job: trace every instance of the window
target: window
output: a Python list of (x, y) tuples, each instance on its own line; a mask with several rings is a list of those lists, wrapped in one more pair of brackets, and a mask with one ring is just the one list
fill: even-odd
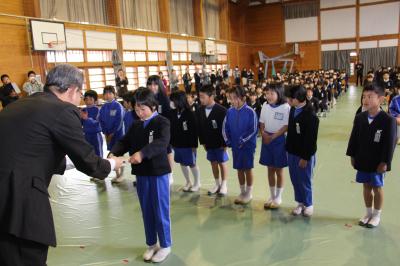
[(180, 61), (187, 61), (187, 53), (180, 53)]
[(135, 67), (126, 67), (126, 74), (128, 81), (128, 90), (134, 90), (138, 88), (138, 79), (137, 68)]
[(115, 79), (115, 73), (113, 68), (105, 68), (104, 71), (105, 69), (106, 85), (111, 85), (115, 87), (116, 86)]
[(98, 94), (102, 94), (105, 86), (105, 82), (104, 69), (102, 68), (90, 68), (88, 69), (89, 79), (90, 89), (95, 90)]
[(191, 60), (191, 56), (190, 52), (189, 54), (185, 52), (181, 52), (183, 53), (172, 53), (172, 60), (175, 61), (187, 61)]
[(88, 62), (111, 62), (112, 55), (112, 51), (87, 51), (87, 58)]
[(195, 72), (196, 70), (196, 66), (194, 65), (190, 65), (189, 68), (189, 72), (192, 77), (194, 77)]
[(83, 73), (84, 79), (82, 87), (82, 90), (85, 91), (87, 90), (86, 81), (86, 77), (84, 69), (79, 68), (79, 70)]
[(138, 72), (138, 85), (141, 86), (146, 87), (147, 79), (147, 71), (146, 67), (139, 67), (137, 68)]
[(152, 75), (158, 75), (158, 70), (159, 70), (157, 66), (149, 66), (149, 76)]
[(179, 53), (172, 53), (172, 60), (175, 61), (179, 61)]
[(352, 57), (356, 57), (357, 56), (357, 52), (353, 51), (351, 52), (350, 53), (351, 58)]
[(59, 62), (57, 63), (74, 62), (84, 62), (83, 50), (67, 50), (66, 52), (64, 51), (48, 51), (46, 54), (48, 64), (49, 63), (54, 63)]
[(166, 53), (164, 52), (148, 52), (148, 61), (166, 61)]
[(220, 54), (220, 56), (219, 54), (217, 58), (219, 62), (223, 62), (227, 61), (227, 55), (224, 55)]
[(123, 59), (124, 61), (133, 62), (137, 61), (139, 62), (146, 61), (146, 52), (130, 51), (124, 51), (123, 54)]

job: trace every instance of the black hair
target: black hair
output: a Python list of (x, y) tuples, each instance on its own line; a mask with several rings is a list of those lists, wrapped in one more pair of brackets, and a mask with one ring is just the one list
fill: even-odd
[(384, 96), (385, 94), (385, 92), (383, 88), (376, 83), (374, 82), (372, 83), (367, 83), (364, 87), (362, 92), (371, 91), (375, 93), (379, 96)]
[(226, 92), (229, 94), (234, 94), (239, 98), (243, 100), (246, 98), (246, 91), (243, 87), (239, 86), (235, 86), (231, 88)]
[(286, 92), (287, 93), (285, 93), (288, 98), (296, 99), (300, 102), (302, 102), (306, 101), (306, 89), (301, 85), (294, 85), (287, 87)]
[(155, 111), (158, 105), (158, 102), (155, 97), (155, 95), (150, 89), (143, 87), (139, 87), (135, 92), (134, 96), (135, 104), (136, 105), (143, 105), (148, 106), (151, 110)]
[(131, 104), (133, 108), (135, 104), (133, 103), (135, 103), (134, 98), (135, 93), (133, 91), (129, 91), (123, 95), (122, 96), (123, 101), (130, 103), (131, 103)]
[(276, 93), (278, 97), (276, 104), (276, 105), (280, 105), (286, 103), (287, 101), (285, 96), (285, 92), (282, 83), (273, 83), (268, 86), (266, 90), (268, 91), (269, 90), (276, 92)]
[(164, 85), (161, 78), (159, 77), (161, 76), (156, 75), (152, 75), (148, 77), (146, 84), (146, 86), (152, 85), (154, 83), (158, 85), (158, 93), (161, 92), (162, 92), (162, 87), (163, 89)]
[(6, 74), (5, 74), (1, 75), (0, 81), (1, 80), (2, 82), (4, 78), (8, 78), (10, 77)]
[(30, 71), (29, 71), (27, 75), (28, 77), (32, 74), (36, 75), (36, 73), (32, 70)]
[(209, 97), (214, 96), (216, 95), (216, 91), (213, 85), (204, 85), (200, 88), (199, 92), (207, 94)]
[(181, 112), (185, 110), (189, 110), (190, 108), (190, 107), (187, 100), (186, 93), (182, 91), (176, 91), (172, 93), (171, 92), (170, 99), (174, 104), (178, 111), (179, 112)]
[(105, 86), (103, 90), (103, 94), (109, 93), (113, 93), (115, 96), (116, 92), (114, 86), (110, 85), (106, 85), (108, 86)]
[(94, 99), (96, 102), (98, 99), (98, 95), (96, 91), (92, 90), (87, 90), (89, 91), (86, 91), (84, 95), (84, 99), (88, 97), (90, 97)]

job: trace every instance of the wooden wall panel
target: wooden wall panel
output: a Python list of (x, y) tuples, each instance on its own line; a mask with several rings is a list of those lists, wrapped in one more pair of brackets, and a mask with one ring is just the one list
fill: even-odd
[(0, 9), (1, 13), (11, 14), (16, 15), (24, 15), (24, 1), (22, 0), (0, 0)]
[(296, 61), (295, 68), (298, 70), (308, 70), (319, 69), (320, 67), (320, 47), (319, 42), (311, 42), (309, 43), (300, 43), (299, 46), (299, 50), (300, 52), (304, 52), (304, 58), (297, 57), (299, 58)]
[(284, 42), (284, 23), (282, 13), (282, 9), (280, 4), (272, 4), (268, 5), (264, 5), (255, 7), (249, 7), (246, 12), (245, 27), (245, 39), (246, 43), (257, 45), (258, 44), (269, 44), (273, 43), (275, 44)]
[(245, 20), (245, 13), (239, 4), (235, 4), (229, 1), (229, 24), (230, 40), (237, 42), (244, 42), (245, 40), (244, 32)]
[(3, 38), (2, 42), (2, 46), (0, 50), (0, 73), (2, 74), (7, 73), (13, 81), (17, 83), (22, 90), (22, 85), (27, 79), (26, 75), (29, 70), (33, 70), (40, 74), (39, 60), (41, 60), (39, 56), (33, 54), (32, 59), (33, 64), (32, 66), (28, 42), (26, 28), (24, 24), (20, 25), (6, 24), (3, 19), (0, 23), (0, 36), (7, 36), (7, 38)]

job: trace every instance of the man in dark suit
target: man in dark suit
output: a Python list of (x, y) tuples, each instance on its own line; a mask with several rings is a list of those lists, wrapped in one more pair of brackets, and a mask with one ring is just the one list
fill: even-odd
[(0, 265), (5, 266), (35, 265), (39, 266), (46, 265), (48, 246), (56, 247), (56, 240), (55, 231), (49, 199), (48, 187), (53, 174), (63, 174), (65, 167), (65, 155), (69, 156), (78, 170), (90, 176), (103, 179), (114, 169), (120, 169), (124, 159), (115, 157), (106, 160), (96, 156), (94, 149), (85, 141), (81, 125), (79, 111), (77, 107), (82, 96), (83, 75), (77, 68), (70, 65), (58, 65), (49, 72), (44, 92), (40, 92), (11, 104), (0, 113), (0, 244)]
[(361, 60), (355, 65), (356, 73), (356, 86), (358, 86), (360, 80), (360, 84), (362, 87), (363, 77), (363, 72), (364, 66), (361, 61)]

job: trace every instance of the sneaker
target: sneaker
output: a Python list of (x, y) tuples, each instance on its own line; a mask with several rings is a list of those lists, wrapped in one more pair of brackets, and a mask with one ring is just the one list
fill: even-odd
[(272, 205), (273, 199), (271, 198), (270, 197), (264, 205), (264, 209), (270, 209), (271, 203)]
[(184, 192), (190, 192), (191, 190), (192, 184), (189, 182), (187, 183), (186, 184), (182, 189)]
[(369, 214), (366, 215), (360, 219), (358, 224), (361, 226), (366, 226), (370, 220), (371, 219), (371, 215), (367, 215)]
[(303, 216), (306, 217), (311, 217), (313, 214), (313, 206), (308, 206), (307, 208), (306, 206), (303, 210)]
[(169, 247), (167, 248), (160, 248), (154, 256), (152, 256), (151, 261), (155, 263), (159, 263), (165, 260), (171, 252), (171, 248)]
[(156, 252), (160, 249), (158, 245), (156, 244), (157, 245), (149, 246), (148, 249), (144, 252), (143, 257), (143, 259), (146, 261), (150, 261)]
[(278, 209), (280, 206), (282, 202), (282, 200), (280, 199), (274, 199), (270, 205), (270, 208), (273, 209)]
[(198, 184), (194, 186), (193, 185), (190, 189), (190, 192), (198, 192), (199, 191), (201, 186)]
[(208, 191), (208, 195), (211, 195), (216, 194), (220, 191), (220, 187), (219, 185), (215, 185), (213, 188)]
[(252, 200), (252, 195), (247, 193), (243, 196), (242, 203), (243, 204), (247, 204), (251, 202)]
[(221, 185), (221, 186), (218, 193), (219, 196), (226, 196), (227, 194), (227, 185)]
[(112, 178), (111, 183), (121, 183), (124, 179), (124, 177), (122, 176), (118, 176), (120, 177), (116, 177)]
[(243, 204), (243, 198), (244, 198), (243, 194), (241, 194), (234, 200), (234, 204), (241, 205), (239, 204)]
[(292, 211), (292, 215), (297, 216), (301, 214), (302, 214), (302, 213), (304, 206), (302, 204), (298, 204), (298, 206), (294, 209)]
[(373, 228), (377, 227), (380, 223), (380, 216), (374, 215), (373, 215), (371, 219), (370, 219), (366, 225), (367, 228)]

